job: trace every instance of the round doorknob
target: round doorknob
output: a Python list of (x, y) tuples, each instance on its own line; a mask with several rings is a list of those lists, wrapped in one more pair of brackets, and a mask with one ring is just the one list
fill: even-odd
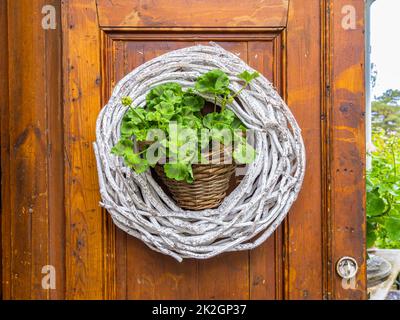
[(357, 273), (358, 269), (358, 265), (355, 259), (351, 257), (345, 256), (341, 258), (337, 262), (336, 266), (336, 270), (339, 276), (344, 279), (350, 279), (354, 277)]

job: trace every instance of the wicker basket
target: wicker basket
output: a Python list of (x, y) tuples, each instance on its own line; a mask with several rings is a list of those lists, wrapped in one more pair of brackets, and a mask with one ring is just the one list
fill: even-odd
[(215, 152), (209, 152), (205, 157), (211, 163), (207, 164), (192, 164), (194, 182), (190, 184), (183, 181), (177, 181), (173, 179), (169, 179), (165, 174), (163, 166), (158, 164), (155, 167), (155, 172), (162, 182), (167, 188), (173, 198), (181, 208), (192, 210), (199, 210), (213, 208), (217, 207), (225, 197), (230, 185), (230, 180), (232, 175), (235, 171), (236, 165), (234, 162), (224, 163), (224, 158), (229, 152), (222, 145), (217, 149), (220, 154), (219, 163), (213, 163), (213, 156)]
[(157, 174), (166, 186), (179, 207), (191, 210), (199, 210), (217, 207), (225, 197), (230, 184), (230, 179), (235, 170), (235, 164), (229, 164), (221, 165), (213, 164), (193, 165), (194, 182), (190, 184), (183, 181), (177, 181), (166, 177), (163, 167), (160, 165), (156, 165), (155, 170)]

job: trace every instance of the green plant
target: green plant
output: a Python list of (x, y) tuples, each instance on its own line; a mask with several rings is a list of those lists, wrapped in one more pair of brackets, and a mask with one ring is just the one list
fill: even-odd
[(233, 102), (234, 98), (240, 94), (248, 85), (251, 81), (259, 76), (259, 72), (253, 72), (251, 73), (246, 70), (238, 75), (238, 78), (242, 79), (244, 83), (241, 89), (232, 95), (232, 94), (229, 88), (229, 84), (230, 82), (228, 76), (222, 71), (218, 69), (215, 69), (199, 77), (196, 82), (195, 87), (196, 90), (201, 93), (206, 93), (214, 95), (214, 112), (216, 112), (217, 104), (217, 100), (220, 99), (221, 101), (221, 109), (223, 113), (227, 104)]
[(367, 173), (367, 247), (371, 247), (375, 245), (384, 248), (400, 248), (400, 164), (399, 160), (400, 150), (400, 135), (393, 133), (387, 135), (383, 129), (376, 131), (373, 135), (373, 140), (375, 148), (371, 153), (372, 161), (372, 168)]
[[(164, 164), (164, 170), (168, 178), (192, 183), (194, 179), (192, 169), (192, 164), (205, 161), (202, 151), (214, 141), (221, 143), (227, 146), (234, 144), (232, 156), (236, 162), (244, 164), (251, 163), (255, 157), (255, 151), (248, 143), (242, 133), (246, 128), (237, 116), (230, 110), (226, 108), (227, 104), (232, 103), (236, 96), (255, 78), (260, 74), (256, 72), (252, 73), (245, 71), (237, 76), (244, 81), (242, 88), (236, 93), (232, 94), (229, 88), (229, 77), (220, 70), (213, 70), (197, 78), (194, 88), (183, 90), (180, 84), (171, 82), (156, 86), (150, 90), (146, 97), (146, 104), (144, 108), (132, 107), (132, 99), (124, 97), (121, 103), (129, 108), (122, 120), (120, 129), (121, 135), (120, 140), (112, 149), (113, 154), (123, 157), (126, 165), (130, 167), (137, 173), (142, 173), (159, 163), (163, 162), (164, 158), (168, 158), (168, 162)], [(204, 107), (206, 101), (198, 94), (208, 94), (214, 96), (214, 112), (203, 115), (201, 111)], [(152, 147), (147, 145), (140, 150), (134, 151), (133, 137), (139, 142), (153, 141)], [(221, 106), (221, 110), (217, 112), (217, 103)], [(149, 150), (154, 151), (149, 155)]]

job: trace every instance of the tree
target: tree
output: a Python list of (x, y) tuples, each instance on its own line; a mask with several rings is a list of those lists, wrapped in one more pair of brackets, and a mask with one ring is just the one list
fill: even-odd
[(371, 85), (373, 89), (376, 85), (377, 78), (378, 74), (376, 67), (377, 66), (373, 63), (371, 63)]
[(398, 132), (400, 127), (400, 90), (389, 89), (380, 96), (376, 98), (372, 103), (372, 124), (374, 129), (383, 128), (387, 132)]

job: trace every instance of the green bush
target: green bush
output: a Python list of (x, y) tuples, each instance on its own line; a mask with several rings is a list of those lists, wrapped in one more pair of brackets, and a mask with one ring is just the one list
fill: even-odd
[(374, 150), (369, 150), (372, 158), (372, 167), (367, 173), (367, 240), (367, 247), (375, 246), (382, 248), (400, 248), (400, 144), (400, 134), (392, 131), (388, 133), (382, 129), (376, 129), (373, 135)]

